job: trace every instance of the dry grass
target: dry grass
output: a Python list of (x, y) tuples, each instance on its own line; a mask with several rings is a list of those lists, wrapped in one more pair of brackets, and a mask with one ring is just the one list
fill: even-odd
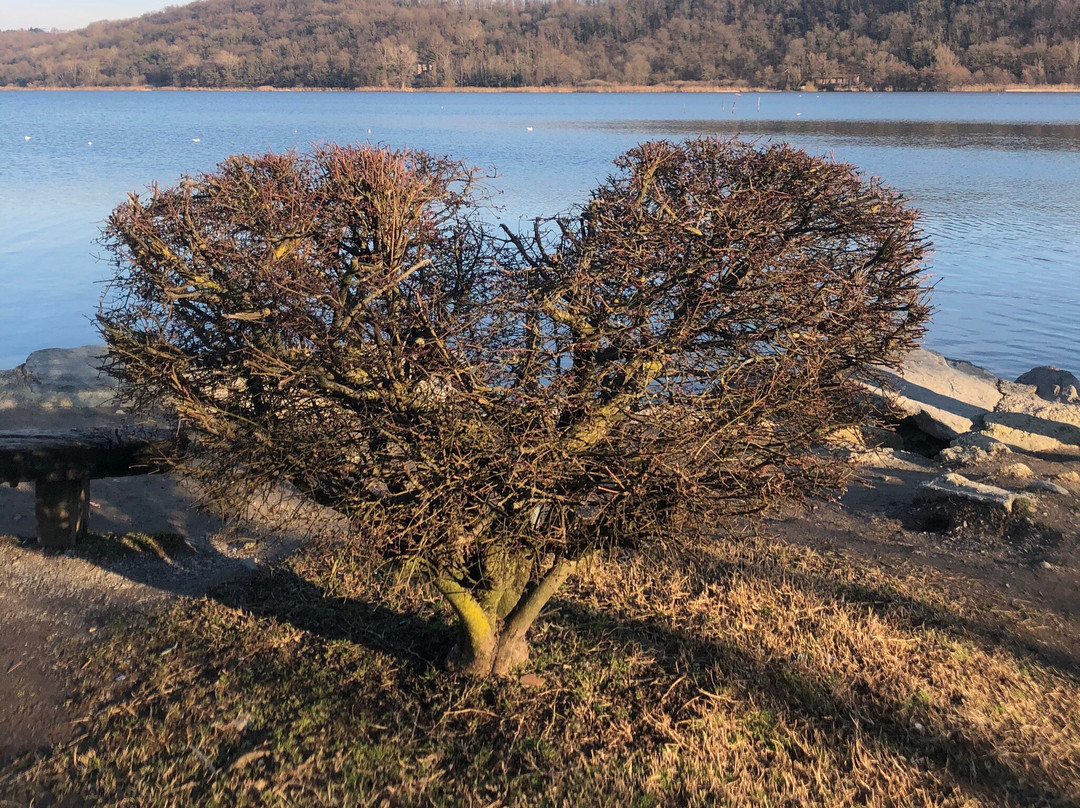
[(171, 806), (208, 805), (579, 805), (882, 806), (1075, 805), (1080, 803), (1080, 676), (1070, 652), (1030, 638), (1030, 624), (1052, 625), (1053, 614), (971, 599), (971, 588), (931, 571), (896, 573), (869, 561), (756, 539), (723, 540), (690, 556), (646, 559), (631, 554), (594, 563), (539, 626), (530, 671), (544, 678), (541, 685), (447, 677), (438, 664), (451, 639), (429, 602), (394, 594), (340, 549), (305, 552), (283, 569), (121, 627), (83, 666), (74, 705), (81, 729), (68, 747), (18, 761), (0, 776), (0, 791), (24, 800), (45, 790), (68, 805)]
[(171, 561), (194, 554), (197, 550), (183, 535), (169, 532), (152, 532), (102, 533), (90, 532), (80, 543), (76, 552), (89, 560), (101, 562), (115, 559), (144, 557), (152, 555), (164, 561)]

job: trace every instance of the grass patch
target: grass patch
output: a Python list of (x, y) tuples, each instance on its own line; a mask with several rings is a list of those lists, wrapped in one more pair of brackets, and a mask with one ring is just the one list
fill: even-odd
[(545, 684), (526, 688), (514, 680), (480, 682), (445, 675), (440, 664), (453, 639), (433, 601), (389, 588), (363, 561), (326, 547), (305, 551), (277, 570), (143, 617), (137, 625), (117, 624), (82, 668), (73, 704), (81, 731), (66, 747), (21, 759), (0, 776), (0, 793), (40, 794), (77, 804), (130, 806), (515, 805), (710, 806), (1062, 806), (1080, 803), (1080, 677), (1067, 653), (1024, 638), (1031, 611), (1012, 613), (972, 601), (970, 591), (927, 573), (897, 573), (868, 562), (752, 539), (720, 542), (690, 557), (608, 559), (590, 566), (537, 627), (531, 669)]
[(196, 550), (185, 537), (179, 534), (170, 532), (153, 532), (101, 533), (91, 531), (75, 546), (73, 553), (90, 561), (100, 561), (117, 560), (148, 555), (153, 555), (164, 561), (172, 562), (192, 555)]

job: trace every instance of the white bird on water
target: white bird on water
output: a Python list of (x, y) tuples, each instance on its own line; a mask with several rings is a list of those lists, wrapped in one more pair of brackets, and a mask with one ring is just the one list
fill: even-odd
[(25, 136), (24, 137), (24, 141), (29, 141), (31, 140), (31, 136), (27, 135)]
[(526, 131), (532, 132), (534, 128), (533, 126), (528, 126), (527, 128), (526, 126)]
[(192, 138), (192, 142), (197, 143), (201, 142), (201, 139), (199, 138)]

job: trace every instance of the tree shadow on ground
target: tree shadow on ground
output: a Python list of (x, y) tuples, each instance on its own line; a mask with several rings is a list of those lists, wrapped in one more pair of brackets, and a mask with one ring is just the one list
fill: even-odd
[[(660, 669), (673, 680), (684, 673), (678, 660), (692, 657), (709, 679), (703, 686), (714, 686), (717, 681), (742, 687), (757, 702), (806, 722), (842, 740), (851, 740), (858, 727), (869, 733), (875, 742), (908, 759), (923, 761), (944, 776), (951, 777), (973, 796), (1007, 797), (1026, 805), (1060, 806), (1070, 804), (1066, 796), (1033, 782), (1031, 776), (1002, 758), (990, 739), (970, 738), (964, 726), (916, 701), (901, 702), (866, 688), (847, 694), (838, 692), (823, 674), (811, 675), (792, 657), (757, 658), (730, 642), (707, 640), (650, 618), (625, 617), (592, 610), (578, 602), (562, 599), (552, 620), (580, 634), (585, 644), (617, 641), (642, 646), (651, 651)], [(396, 611), (378, 603), (327, 597), (325, 591), (290, 570), (275, 570), (216, 588), (210, 596), (225, 605), (284, 622), (328, 640), (348, 640), (400, 658), (418, 671), (440, 667), (454, 638), (453, 630), (443, 623)], [(1074, 678), (1078, 675), (1074, 658), (1025, 643), (1017, 637), (887, 589), (875, 589), (808, 574), (782, 566), (755, 572), (734, 564), (710, 564), (710, 575), (746, 575), (775, 580), (781, 574), (785, 582), (821, 597), (825, 586), (842, 602), (870, 609), (915, 631), (938, 627), (990, 650), (1001, 648), (1024, 658), (1030, 658)], [(915, 723), (932, 728), (937, 720), (939, 730), (919, 731)]]
[(248, 558), (227, 556), (207, 541), (195, 546), (178, 534), (161, 532), (157, 533), (90, 533), (81, 543), (68, 550), (41, 548), (31, 540), (23, 540), (24, 549), (50, 557), (64, 556), (85, 561), (101, 569), (163, 593), (192, 597), (204, 596), (227, 607), (245, 611), (259, 618), (273, 619), (329, 641), (344, 640), (400, 657), (415, 667), (427, 669), (439, 665), (453, 643), (453, 629), (443, 623), (388, 607), (384, 604), (345, 597), (337, 597), (287, 567), (258, 564)]
[[(1058, 806), (1071, 804), (1067, 798), (1031, 778), (1003, 758), (990, 740), (970, 737), (965, 727), (916, 703), (900, 702), (867, 689), (854, 695), (837, 691), (825, 675), (811, 675), (791, 656), (755, 657), (731, 642), (704, 639), (655, 619), (598, 612), (574, 600), (561, 598), (555, 615), (547, 619), (580, 635), (586, 645), (613, 641), (647, 648), (664, 676), (673, 681), (686, 673), (679, 661), (691, 657), (703, 676), (700, 687), (715, 687), (717, 682), (741, 688), (757, 702), (807, 723), (843, 742), (850, 742), (860, 726), (880, 745), (908, 759), (919, 760), (958, 783), (973, 796), (1011, 799), (1026, 805)], [(327, 641), (348, 641), (398, 658), (416, 673), (440, 668), (454, 640), (454, 630), (440, 621), (394, 609), (381, 602), (333, 595), (289, 568), (257, 568), (240, 560), (229, 560), (232, 577), (208, 588), (206, 596), (228, 607), (284, 623)], [(817, 596), (867, 608), (912, 630), (941, 629), (989, 650), (1002, 649), (1076, 678), (1078, 667), (1075, 657), (1048, 649), (1002, 629), (932, 606), (899, 592), (847, 582), (826, 573), (807, 573), (778, 561), (762, 564), (713, 560), (701, 568), (690, 558), (668, 560), (714, 582), (741, 576), (775, 583), (782, 582)], [(182, 545), (134, 546), (101, 538), (82, 549), (89, 561), (148, 585), (161, 586), (161, 580), (153, 580), (161, 565), (179, 565), (190, 572), (198, 570), (198, 558), (218, 569), (225, 563)], [(159, 555), (147, 563), (131, 564), (131, 553)], [(921, 732), (915, 728), (916, 720), (926, 728), (938, 724), (937, 731)], [(183, 586), (173, 591), (190, 595)]]
[(656, 664), (673, 680), (688, 673), (682, 665), (689, 656), (699, 668), (700, 687), (734, 686), (745, 691), (756, 703), (809, 724), (841, 742), (851, 742), (859, 729), (874, 737), (879, 744), (912, 761), (922, 761), (954, 779), (972, 796), (999, 799), (1005, 796), (1027, 806), (1073, 806), (1068, 797), (1032, 782), (1028, 776), (1002, 759), (990, 741), (970, 739), (961, 725), (946, 726), (939, 732), (920, 732), (914, 725), (933, 726), (926, 709), (917, 703), (900, 703), (864, 689), (855, 698), (842, 696), (822, 677), (811, 677), (790, 657), (779, 656), (762, 661), (729, 642), (708, 641), (649, 619), (622, 618), (595, 611), (576, 603), (560, 602), (558, 619), (589, 642), (620, 642), (636, 644), (652, 654)]
[[(426, 665), (435, 664), (454, 642), (453, 628), (377, 604), (333, 596), (286, 567), (257, 565), (249, 559), (227, 556), (207, 542), (196, 547), (177, 534), (163, 533), (95, 533), (67, 553), (129, 580), (160, 591), (182, 596), (205, 595), (227, 606), (244, 609), (256, 615), (278, 619), (326, 639), (345, 639), (415, 660), (424, 659)], [(936, 629), (973, 643), (987, 651), (1001, 650), (1043, 665), (1073, 679), (1080, 680), (1080, 650), (1055, 647), (996, 623), (963, 616), (887, 587), (874, 587), (825, 574), (814, 575), (795, 569), (726, 562), (713, 558), (708, 563), (711, 578), (721, 580), (740, 575), (769, 582), (778, 576), (808, 592), (828, 587), (836, 599), (873, 609), (877, 615), (915, 630)], [(58, 551), (40, 549), (31, 541), (24, 541), (24, 548), (54, 556)]]
[(428, 670), (439, 667), (447, 656), (454, 641), (454, 629), (443, 622), (391, 608), (381, 603), (352, 598), (331, 596), (327, 591), (287, 568), (277, 567), (260, 571), (243, 579), (234, 580), (212, 588), (206, 595), (224, 606), (241, 610), (258, 617), (276, 620), (329, 641), (344, 640), (397, 657), (416, 670)]
[[(1025, 634), (1005, 626), (1002, 621), (982, 620), (966, 616), (906, 594), (888, 586), (877, 586), (846, 580), (842, 576), (828, 573), (812, 574), (785, 566), (781, 570), (747, 566), (738, 568), (737, 574), (767, 582), (774, 581), (781, 577), (784, 581), (808, 592), (820, 592), (824, 587), (829, 590), (833, 599), (871, 609), (877, 616), (911, 630), (921, 631), (931, 629), (943, 631), (956, 638), (968, 641), (987, 652), (1004, 651), (1018, 658), (1038, 663), (1076, 681), (1080, 681), (1080, 647), (1054, 647), (1034, 636)], [(724, 576), (734, 572), (726, 565)], [(963, 588), (968, 585), (962, 580), (956, 585)]]
[[(195, 548), (177, 535), (165, 534), (93, 534), (87, 542), (70, 552), (111, 572), (162, 591), (188, 596), (203, 594), (225, 605), (292, 624), (297, 628), (329, 640), (348, 640), (429, 667), (440, 665), (453, 644), (456, 630), (443, 622), (396, 610), (383, 604), (336, 597), (287, 567), (255, 565), (251, 560), (226, 556), (209, 544)], [(834, 599), (868, 608), (880, 617), (912, 630), (938, 629), (989, 652), (1004, 651), (1020, 659), (1037, 663), (1080, 682), (1080, 650), (1054, 647), (997, 623), (961, 615), (888, 587), (870, 586), (825, 573), (815, 575), (785, 566), (742, 564), (711, 558), (708, 563), (710, 578), (719, 581), (738, 575), (771, 583), (779, 579), (810, 593), (828, 589)]]

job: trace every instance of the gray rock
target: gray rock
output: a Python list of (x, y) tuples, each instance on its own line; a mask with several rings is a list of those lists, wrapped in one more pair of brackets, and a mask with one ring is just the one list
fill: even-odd
[(1033, 480), (1026, 485), (1026, 490), (1034, 492), (1047, 493), (1051, 493), (1060, 495), (1071, 496), (1071, 492), (1064, 487), (1048, 481), (1040, 480)]
[(959, 474), (949, 473), (933, 479), (919, 486), (916, 492), (916, 502), (933, 502), (943, 500), (956, 500), (974, 503), (1011, 513), (1019, 495), (1005, 489), (975, 482)]
[(958, 468), (996, 458), (1001, 450), (993, 447), (993, 443), (955, 443), (957, 437), (980, 431), (986, 438), (1014, 449), (1032, 452), (1074, 450), (1080, 447), (1080, 384), (1073, 374), (1051, 367), (1036, 368), (1013, 382), (998, 379), (986, 370), (966, 362), (950, 360), (932, 351), (917, 349), (905, 358), (902, 371), (878, 370), (896, 392), (869, 387), (872, 392), (911, 420), (923, 432), (935, 438), (954, 443), (940, 455), (943, 462)]
[(99, 370), (106, 348), (101, 345), (89, 345), (70, 349), (47, 349), (32, 353), (23, 364), (11, 370), (0, 371), (0, 411), (28, 407), (48, 410), (107, 406), (115, 400), (116, 384), (113, 379)]
[(864, 464), (879, 469), (912, 472), (926, 472), (935, 470), (937, 466), (933, 460), (922, 455), (901, 450), (883, 449), (867, 451), (863, 456)]
[[(1033, 452), (1075, 450), (1080, 446), (1080, 404), (1063, 401), (1051, 401), (1039, 394), (1040, 386), (1002, 382), (1000, 386), (1004, 394), (992, 413), (983, 417), (983, 432), (1017, 449)], [(1019, 379), (1032, 378), (1038, 380), (1042, 376), (1026, 374)], [(1047, 369), (1037, 368), (1032, 373)], [(1042, 392), (1047, 392), (1044, 384)]]
[(938, 458), (944, 465), (955, 468), (961, 468), (978, 464), (992, 459), (990, 454), (984, 449), (973, 446), (950, 446), (940, 452)]
[(992, 412), (1002, 397), (998, 384), (999, 380), (989, 372), (970, 363), (947, 359), (940, 354), (924, 349), (916, 349), (906, 356), (900, 372), (884, 368), (876, 369), (895, 390), (894, 392), (872, 385), (866, 385), (869, 390), (914, 420), (919, 429), (938, 439), (950, 441), (971, 430), (987, 412)]
[(1068, 471), (1058, 474), (1054, 477), (1061, 482), (1073, 485), (1080, 485), (1080, 473), (1073, 471)]
[(1011, 394), (1004, 396), (995, 408), (995, 412), (1002, 413), (1013, 413), (1033, 416), (1048, 421), (1072, 425), (1080, 428), (1080, 404), (1050, 402), (1032, 393), (1024, 395)]
[(1035, 386), (1037, 395), (1046, 400), (1062, 403), (1071, 403), (1080, 402), (1080, 382), (1074, 374), (1053, 366), (1040, 366), (1031, 370), (1017, 378), (1017, 383)]
[(1018, 480), (1024, 480), (1032, 478), (1034, 474), (1033, 470), (1027, 465), (1023, 463), (1014, 463), (1003, 467), (998, 471), (998, 476), (1005, 479)]
[(950, 473), (924, 483), (916, 490), (915, 499), (916, 513), (922, 520), (935, 522), (949, 528), (970, 523), (1002, 525), (1018, 512), (1027, 510), (1031, 503), (1026, 497), (999, 487), (974, 482), (958, 474)]
[(1073, 419), (1074, 413), (1052, 412), (1051, 408), (1059, 410), (1069, 405), (1052, 405), (1040, 411), (1030, 412), (1000, 411), (984, 415), (982, 433), (1017, 450), (1032, 452), (1065, 451), (1080, 449), (1080, 427), (1061, 418)]
[(863, 427), (867, 444), (874, 447), (887, 449), (904, 450), (904, 442), (902, 436), (898, 434), (895, 430), (882, 428), (871, 426)]
[(1011, 453), (1009, 447), (1002, 443), (980, 432), (968, 432), (953, 440), (950, 446), (939, 453), (938, 458), (944, 464), (953, 467), (963, 467), (993, 460)]

